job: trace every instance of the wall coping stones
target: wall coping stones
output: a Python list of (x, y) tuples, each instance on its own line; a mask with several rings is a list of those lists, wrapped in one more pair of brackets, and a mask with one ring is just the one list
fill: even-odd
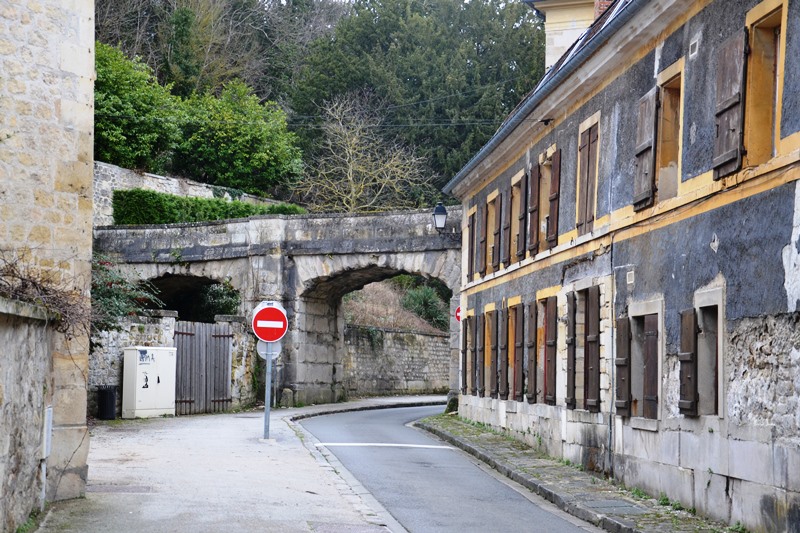
[(0, 314), (17, 316), (34, 320), (45, 321), (51, 320), (55, 317), (43, 307), (27, 302), (0, 297)]

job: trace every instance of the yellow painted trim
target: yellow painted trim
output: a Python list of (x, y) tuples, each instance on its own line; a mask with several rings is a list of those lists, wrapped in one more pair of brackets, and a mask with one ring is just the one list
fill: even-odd
[(494, 312), (496, 309), (496, 305), (493, 301), (492, 303), (489, 303), (484, 306), (483, 313)]
[(522, 302), (522, 296), (518, 295), (507, 299), (507, 307), (512, 307), (520, 305)]
[(656, 84), (659, 86), (663, 86), (677, 76), (683, 74), (685, 61), (683, 56), (671, 65), (662, 70), (657, 76)]
[(486, 199), (486, 204), (488, 204), (492, 202), (496, 199), (499, 194), (499, 189), (495, 189), (490, 193), (489, 193)]
[(548, 298), (552, 296), (557, 296), (562, 289), (562, 285), (550, 287), (536, 291), (536, 300), (539, 301), (543, 299)]
[(469, 209), (467, 213), (467, 216), (469, 216), (473, 215), (477, 213), (477, 205), (470, 208)]
[(779, 154), (785, 154), (787, 155), (791, 153), (800, 151), (800, 132), (797, 132), (781, 140), (779, 150)]
[(785, 8), (785, 0), (765, 0), (754, 7), (746, 14), (745, 23), (748, 27), (756, 24), (776, 10), (783, 7)]
[(518, 185), (521, 181), (525, 173), (525, 169), (522, 169), (516, 174), (511, 178), (511, 182), (510, 182), (512, 186)]
[(475, 309), (467, 309), (464, 315), (466, 317), (471, 317), (475, 316)]
[(583, 133), (583, 132), (596, 124), (599, 124), (600, 117), (602, 113), (598, 110), (592, 115), (586, 118), (579, 126), (579, 135)]

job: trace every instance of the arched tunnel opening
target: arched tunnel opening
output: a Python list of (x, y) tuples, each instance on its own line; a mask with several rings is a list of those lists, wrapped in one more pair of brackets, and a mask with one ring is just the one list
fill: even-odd
[[(452, 358), (451, 335), (459, 332), (452, 319), (453, 291), (443, 281), (404, 269), (370, 266), (363, 268), (342, 271), (329, 277), (318, 278), (308, 285), (296, 303), (297, 337), (296, 349), (286, 356), (285, 383), (295, 390), (296, 400), (302, 403), (340, 401), (349, 397), (374, 395), (448, 393), (451, 387)], [(406, 309), (416, 305), (419, 314)]]
[(156, 295), (163, 303), (161, 308), (178, 312), (178, 319), (184, 321), (213, 323), (215, 315), (234, 315), (240, 312), (241, 298), (238, 291), (232, 286), (228, 280), (219, 281), (207, 277), (183, 275), (166, 274), (148, 281), (157, 290)]

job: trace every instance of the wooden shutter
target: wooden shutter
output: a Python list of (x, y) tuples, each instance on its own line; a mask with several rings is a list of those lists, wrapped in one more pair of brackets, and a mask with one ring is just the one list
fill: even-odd
[(529, 403), (535, 403), (537, 396), (537, 366), (538, 362), (537, 343), (537, 331), (538, 327), (537, 318), (537, 303), (533, 302), (528, 305), (527, 350), (528, 348), (527, 359), (527, 399)]
[(478, 392), (478, 335), (477, 318), (473, 316), (467, 316), (467, 328), (469, 331), (469, 340), (471, 345), (469, 348), (469, 353), (470, 361), (472, 361), (472, 368), (470, 369), (469, 382), (470, 392), (473, 396), (477, 396)]
[(576, 326), (575, 319), (576, 296), (574, 292), (567, 293), (567, 333), (566, 337), (567, 359), (566, 394), (565, 401), (568, 409), (574, 409), (576, 405), (576, 390), (575, 386), (576, 368)]
[(556, 364), (557, 348), (556, 344), (557, 334), (557, 301), (555, 296), (546, 299), (545, 334), (545, 402), (551, 405), (555, 405), (556, 401)]
[(527, 195), (529, 175), (525, 173), (521, 180), (519, 187), (519, 193), (518, 204), (519, 208), (518, 223), (518, 233), (516, 241), (516, 261), (520, 261), (524, 259), (526, 251), (526, 236), (527, 226), (526, 222), (527, 218)]
[(475, 259), (476, 239), (476, 213), (472, 213), (468, 218), (468, 258), (467, 267), (468, 271), (467, 282), (473, 281), (475, 270), (475, 265), (476, 257)]
[(508, 352), (508, 308), (501, 308), (499, 312), (498, 334), (499, 350), (499, 385), (498, 390), (500, 399), (507, 400), (509, 393), (508, 384), (509, 386), (508, 371), (509, 367)]
[(502, 211), (502, 241), (500, 261), (507, 266), (510, 264), (511, 250), (511, 219), (512, 201), (511, 188), (509, 187), (504, 194), (505, 200)]
[(653, 204), (655, 185), (655, 162), (659, 87), (655, 86), (639, 100), (635, 153), (635, 167), (633, 199), (634, 210), (640, 210)]
[(486, 356), (486, 314), (481, 314), (478, 319), (477, 329), (478, 343), (478, 361), (479, 363), (477, 368), (478, 372), (478, 395), (481, 397), (485, 396), (485, 388)]
[(513, 308), (515, 314), (514, 363), (514, 400), (520, 402), (523, 400), (524, 379), (523, 355), (524, 351), (524, 307), (520, 304)]
[(494, 214), (495, 216), (493, 230), (494, 240), (492, 248), (492, 266), (494, 270), (498, 269), (500, 264), (501, 248), (502, 218), (503, 200), (502, 193), (499, 193), (494, 202), (495, 209)]
[(581, 134), (579, 146), (580, 173), (579, 178), (578, 216), (576, 225), (579, 236), (588, 233), (593, 230), (596, 171), (597, 159), (598, 125), (595, 124)]
[(528, 200), (528, 204), (527, 208), (529, 221), (529, 228), (527, 248), (533, 256), (538, 252), (539, 246), (539, 207), (540, 185), (540, 165), (536, 162), (531, 165), (529, 181)]
[(715, 180), (736, 172), (741, 168), (743, 151), (744, 94), (745, 86), (747, 43), (747, 30), (742, 30), (723, 42), (718, 51), (718, 60), (716, 74), (716, 104), (715, 115), (716, 130), (712, 166), (714, 170), (713, 176)]
[(688, 416), (697, 416), (699, 399), (697, 373), (698, 369), (697, 358), (697, 344), (698, 322), (696, 313), (694, 309), (688, 309), (681, 312), (681, 328), (679, 360), (680, 364), (680, 391), (679, 408), (681, 413)]
[(630, 323), (628, 317), (624, 317), (616, 319), (616, 355), (615, 359), (616, 375), (616, 397), (615, 406), (617, 415), (626, 417), (631, 416), (631, 336)]
[(467, 389), (467, 321), (463, 320), (461, 323), (461, 393), (466, 395)]
[(490, 396), (497, 399), (498, 393), (498, 333), (497, 329), (498, 313), (495, 311), (487, 314), (490, 342), (490, 367), (489, 371), (490, 391)]
[(477, 208), (477, 215), (476, 217), (478, 228), (477, 232), (478, 236), (478, 247), (476, 255), (476, 271), (482, 276), (486, 274), (487, 256), (487, 244), (488, 212), (487, 205), (479, 204)]
[(549, 199), (550, 205), (547, 228), (547, 236), (548, 248), (554, 248), (558, 243), (558, 238), (559, 230), (558, 226), (559, 218), (559, 200), (560, 182), (561, 160), (561, 150), (559, 149), (553, 154), (551, 162), (552, 166), (551, 183)]
[(585, 408), (592, 412), (600, 412), (600, 346), (599, 342), (600, 332), (600, 286), (592, 286), (587, 291), (585, 317), (584, 370), (584, 387)]
[(585, 224), (584, 228), (587, 233), (592, 231), (595, 218), (595, 208), (597, 177), (598, 148), (599, 132), (599, 125), (595, 124), (589, 129), (590, 135), (589, 160), (588, 173), (586, 211)]
[(644, 402), (643, 411), (643, 416), (646, 418), (656, 419), (658, 415), (658, 383), (659, 379), (658, 370), (658, 314), (652, 314), (644, 316), (644, 363), (643, 398)]

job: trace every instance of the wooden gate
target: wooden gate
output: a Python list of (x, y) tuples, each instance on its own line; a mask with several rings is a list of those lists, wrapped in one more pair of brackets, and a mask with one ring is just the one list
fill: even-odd
[(177, 350), (176, 395), (176, 415), (221, 412), (231, 408), (231, 333), (229, 324), (223, 323), (215, 324), (177, 321), (175, 332), (175, 343)]

